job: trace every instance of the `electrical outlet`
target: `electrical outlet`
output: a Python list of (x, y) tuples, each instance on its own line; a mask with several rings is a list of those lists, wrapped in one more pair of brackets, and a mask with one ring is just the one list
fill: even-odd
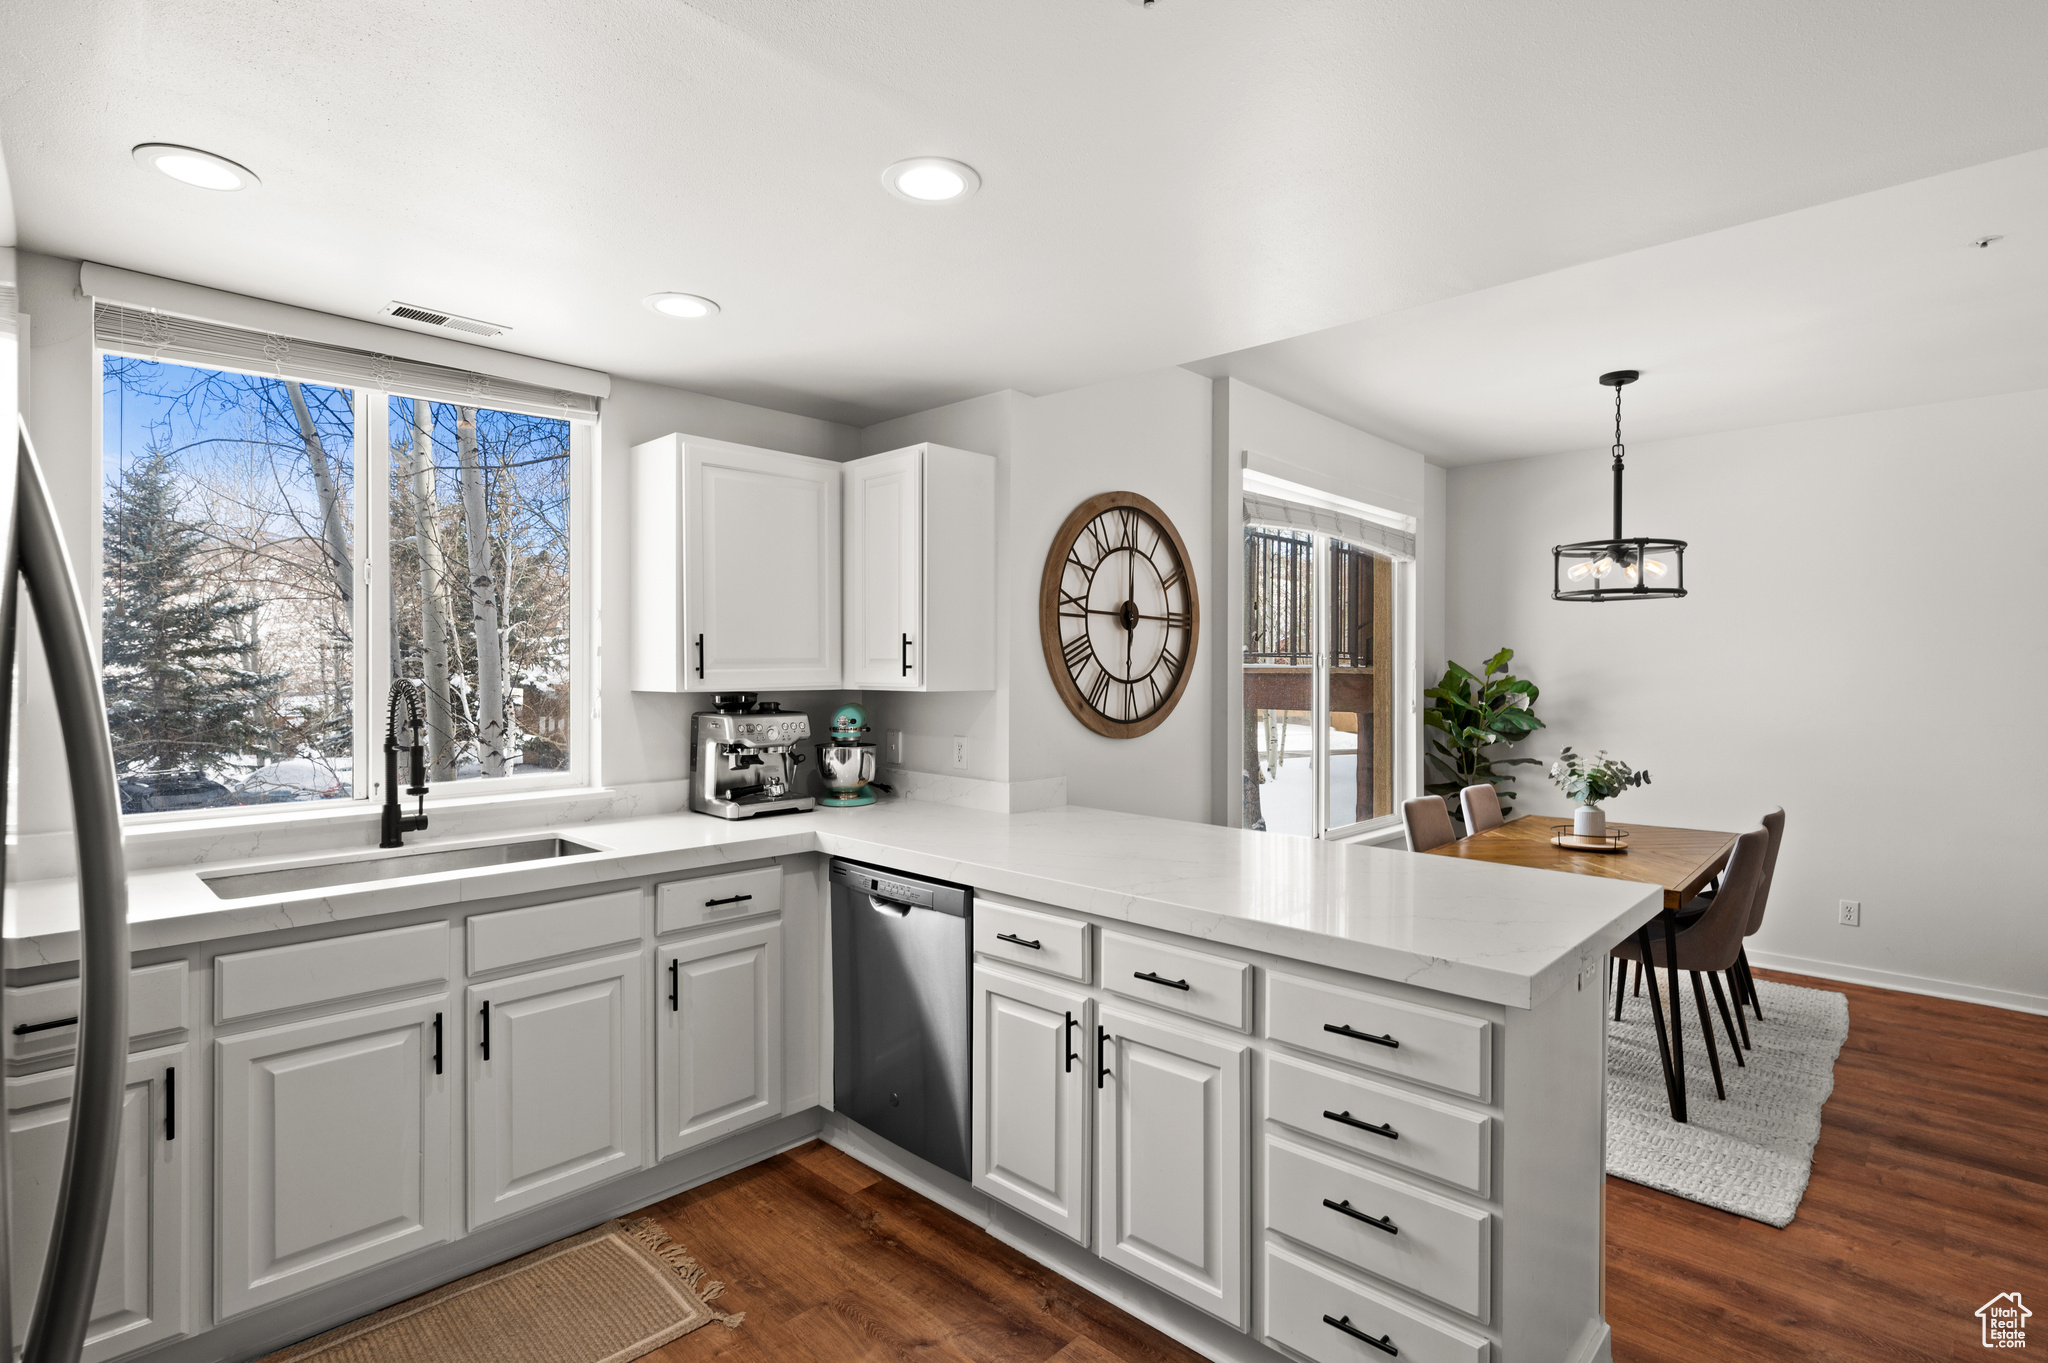
[(904, 734), (902, 730), (887, 730), (885, 745), (886, 759), (889, 763), (900, 765), (903, 761)]
[(1861, 901), (1843, 899), (1838, 902), (1838, 923), (1843, 926), (1860, 927), (1861, 911)]
[(952, 740), (951, 757), (952, 767), (956, 769), (963, 769), (967, 763), (967, 739), (963, 736), (954, 736)]

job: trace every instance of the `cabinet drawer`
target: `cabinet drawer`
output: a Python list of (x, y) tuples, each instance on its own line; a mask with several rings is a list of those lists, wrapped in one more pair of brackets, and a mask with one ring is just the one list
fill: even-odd
[[(1483, 1321), (1489, 1313), (1490, 1214), (1424, 1191), (1402, 1179), (1370, 1172), (1357, 1165), (1269, 1136), (1266, 1141), (1266, 1220), (1269, 1228)], [(1372, 1217), (1386, 1225), (1371, 1224), (1361, 1217)]]
[(1265, 1326), (1267, 1337), (1321, 1363), (1379, 1363), (1393, 1355), (1332, 1322), (1339, 1322), (1398, 1351), (1398, 1357), (1417, 1363), (1487, 1363), (1489, 1344), (1484, 1337), (1435, 1318), (1312, 1263), (1276, 1245), (1268, 1245), (1265, 1258)]
[(1087, 923), (1029, 909), (978, 893), (973, 904), (974, 950), (987, 958), (1038, 970), (1083, 983), (1089, 982)]
[(1102, 987), (1123, 996), (1241, 1031), (1249, 1031), (1252, 967), (1247, 963), (1109, 930), (1101, 932)]
[(1491, 1060), (1490, 1023), (1461, 1014), (1399, 1001), (1371, 993), (1273, 972), (1267, 981), (1266, 1036), (1302, 1049), (1486, 1101), (1489, 1097)]
[(216, 1022), (223, 1023), (317, 1004), (337, 1002), (407, 989), (444, 986), (449, 974), (449, 924), (436, 922), (378, 932), (358, 934), (218, 957), (215, 964)]
[(782, 869), (777, 865), (762, 868), (667, 882), (656, 887), (656, 932), (662, 934), (779, 911), (782, 906)]
[(472, 916), (466, 921), (469, 971), (474, 975), (606, 947), (638, 942), (641, 938), (641, 891), (632, 890), (556, 903)]
[(1489, 1189), (1491, 1119), (1368, 1080), (1274, 1055), (1266, 1065), (1266, 1116), (1289, 1127), (1484, 1196)]
[[(5, 1015), (9, 1023), (5, 1036), (6, 1060), (25, 1060), (68, 1054), (77, 1046), (80, 986), (76, 978), (37, 985), (6, 989)], [(181, 960), (131, 970), (128, 989), (128, 1032), (133, 1039), (184, 1030), (188, 1025), (186, 1010), (187, 964)]]

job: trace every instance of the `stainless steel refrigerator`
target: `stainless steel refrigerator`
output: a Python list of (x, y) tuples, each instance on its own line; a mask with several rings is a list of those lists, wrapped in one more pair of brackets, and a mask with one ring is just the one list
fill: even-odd
[[(0, 692), (0, 815), (17, 792), (7, 774), (17, 698), (25, 682), (16, 645), (20, 598), (25, 590), (46, 659), (64, 745), (78, 858), (81, 991), (73, 1104), (53, 1229), (41, 1259), (40, 1284), (27, 1324), (23, 1363), (76, 1363), (85, 1345), (116, 1178), (126, 1055), (128, 951), (126, 884), (118, 795), (97, 659), (90, 624), (19, 404), (24, 322), (17, 314), (15, 280), (0, 276), (0, 417), (19, 457), (0, 457)], [(15, 1245), (7, 1221), (4, 1180), (0, 1180), (0, 1342), (16, 1338), (8, 1286), (27, 1265), (9, 1263), (10, 1253), (33, 1253), (37, 1246)], [(0, 1120), (0, 1168), (4, 1168), (5, 1122)], [(20, 785), (31, 786), (37, 773), (22, 773)], [(12, 1027), (1, 1001), (0, 1026)], [(5, 851), (0, 849), (0, 880), (5, 880)]]

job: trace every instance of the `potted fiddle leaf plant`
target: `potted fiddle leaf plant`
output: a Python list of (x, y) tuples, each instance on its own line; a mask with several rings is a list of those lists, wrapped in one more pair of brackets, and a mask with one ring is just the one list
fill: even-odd
[(1427, 756), (1430, 779), (1425, 789), (1444, 798), (1453, 818), (1463, 821), (1459, 793), (1469, 785), (1494, 784), (1505, 816), (1512, 807), (1514, 775), (1498, 769), (1509, 766), (1539, 764), (1539, 759), (1496, 756), (1545, 724), (1532, 710), (1540, 692), (1534, 684), (1507, 672), (1514, 650), (1504, 647), (1485, 662), (1483, 677), (1451, 661), (1438, 685), (1424, 692), (1434, 702), (1423, 716), (1432, 740)]
[(1601, 804), (1627, 790), (1652, 783), (1648, 771), (1638, 771), (1602, 750), (1590, 759), (1575, 753), (1568, 745), (1549, 769), (1550, 780), (1577, 806), (1574, 813), (1574, 834), (1583, 837), (1605, 837), (1606, 821)]

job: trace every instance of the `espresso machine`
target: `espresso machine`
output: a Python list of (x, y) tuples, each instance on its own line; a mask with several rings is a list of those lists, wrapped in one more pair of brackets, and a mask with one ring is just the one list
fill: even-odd
[(814, 797), (795, 794), (796, 769), (806, 758), (798, 747), (811, 733), (807, 715), (783, 711), (776, 702), (759, 702), (756, 693), (718, 693), (713, 696), (713, 710), (692, 715), (690, 807), (697, 812), (728, 819), (814, 809)]

